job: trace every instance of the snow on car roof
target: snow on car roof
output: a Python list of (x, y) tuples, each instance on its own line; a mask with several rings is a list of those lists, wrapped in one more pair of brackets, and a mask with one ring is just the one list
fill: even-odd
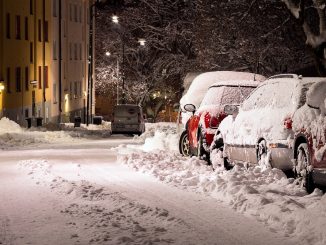
[(193, 81), (189, 88), (187, 93), (181, 98), (180, 102), (181, 108), (183, 105), (191, 103), (198, 107), (202, 100), (208, 88), (215, 83), (220, 81), (237, 80), (256, 80), (263, 81), (266, 79), (264, 76), (257, 74), (247, 72), (225, 71), (217, 71), (213, 72), (208, 72), (198, 75)]
[(262, 81), (254, 80), (229, 80), (227, 81), (220, 81), (215, 83), (210, 87), (227, 86), (236, 86), (253, 87), (257, 87), (261, 82)]

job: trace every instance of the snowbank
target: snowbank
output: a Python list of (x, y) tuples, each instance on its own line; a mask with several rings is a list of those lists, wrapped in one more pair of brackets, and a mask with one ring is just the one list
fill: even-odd
[[(159, 133), (159, 125), (153, 138), (148, 138), (143, 146), (137, 149), (127, 146), (119, 148), (119, 159), (130, 167), (141, 172), (153, 175), (159, 180), (181, 188), (207, 194), (228, 205), (237, 211), (253, 217), (266, 224), (273, 230), (287, 234), (293, 237), (299, 238), (303, 244), (312, 244), (321, 245), (326, 243), (326, 197), (320, 190), (316, 189), (314, 193), (307, 195), (303, 188), (299, 186), (298, 182), (293, 179), (287, 179), (284, 173), (278, 169), (262, 168), (258, 166), (248, 168), (236, 166), (230, 172), (223, 169), (212, 170), (212, 167), (206, 165), (206, 162), (200, 160), (194, 157), (189, 159), (182, 156), (175, 151), (171, 151), (169, 144), (158, 144), (155, 149), (145, 148), (147, 142), (158, 142), (160, 137), (162, 142), (166, 142), (169, 137), (167, 133)], [(173, 137), (174, 132), (170, 133)]]
[[(110, 126), (107, 122), (102, 125), (91, 125), (87, 126), (82, 124), (80, 128), (74, 128), (72, 124), (62, 124), (60, 130), (54, 131), (47, 131), (46, 127), (35, 128), (25, 129), (21, 128), (18, 124), (4, 117), (0, 119), (0, 149), (4, 150), (4, 149), (24, 147), (29, 147), (36, 146), (41, 144), (64, 143), (71, 143), (82, 139), (88, 137), (107, 137), (110, 133)], [(52, 130), (54, 129), (52, 126)]]

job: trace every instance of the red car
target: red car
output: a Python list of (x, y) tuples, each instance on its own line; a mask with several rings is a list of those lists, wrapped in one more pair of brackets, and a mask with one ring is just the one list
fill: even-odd
[(302, 178), (302, 182), (308, 193), (311, 193), (314, 189), (316, 185), (326, 186), (326, 81), (322, 81), (312, 85), (307, 93), (307, 98), (306, 103), (295, 115), (294, 121), (296, 122), (293, 126), (295, 132), (294, 143), (294, 151), (295, 165), (294, 170), (296, 177)]
[(230, 104), (239, 105), (258, 85), (260, 81), (230, 81), (218, 82), (212, 85), (208, 90), (198, 110), (191, 103), (184, 106), (185, 110), (193, 113), (193, 116), (189, 118), (186, 124), (186, 129), (189, 142), (189, 149), (190, 155), (196, 155), (200, 157), (204, 157), (204, 159), (209, 160), (209, 148), (213, 140), (216, 130), (220, 123), (226, 116), (223, 110), (225, 104)]

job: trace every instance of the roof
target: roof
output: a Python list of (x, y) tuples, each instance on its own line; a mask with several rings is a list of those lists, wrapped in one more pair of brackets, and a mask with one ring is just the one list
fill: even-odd
[(209, 87), (227, 86), (234, 86), (251, 87), (257, 87), (261, 82), (262, 81), (248, 80), (231, 80), (227, 81), (222, 81), (215, 83)]

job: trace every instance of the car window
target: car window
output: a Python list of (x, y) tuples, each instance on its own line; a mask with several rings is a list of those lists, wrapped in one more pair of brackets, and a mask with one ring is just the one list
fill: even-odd
[(138, 113), (140, 113), (140, 111), (138, 107), (132, 107), (128, 106), (130, 107), (116, 107), (114, 111), (114, 115), (118, 117), (123, 117), (138, 116)]
[(257, 106), (264, 106), (264, 104), (262, 102), (262, 96), (268, 92), (268, 87), (267, 85), (263, 85), (259, 87), (244, 101), (242, 108), (244, 110), (251, 110), (257, 108), (259, 107)]
[(295, 90), (295, 83), (291, 82), (274, 82), (272, 83), (268, 83), (260, 87), (244, 102), (243, 106), (243, 110), (248, 110), (261, 108), (268, 107), (275, 108), (296, 107), (296, 102), (294, 98), (293, 94)]
[(237, 104), (237, 105), (243, 102), (245, 98), (247, 98), (250, 93), (254, 90), (254, 87), (245, 87), (237, 86), (235, 87), (225, 87), (223, 93), (221, 100), (221, 105), (233, 104)]
[(210, 87), (206, 93), (201, 103), (201, 106), (212, 105), (220, 104), (221, 99), (222, 97), (223, 91), (225, 87), (223, 86), (220, 86), (216, 87)]

